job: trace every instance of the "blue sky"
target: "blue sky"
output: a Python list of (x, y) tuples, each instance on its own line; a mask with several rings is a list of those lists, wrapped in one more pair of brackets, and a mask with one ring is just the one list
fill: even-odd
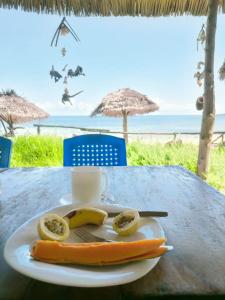
[[(81, 42), (77, 43), (70, 37), (62, 37), (57, 48), (50, 47), (50, 42), (56, 28), (61, 20), (61, 16), (41, 15), (12, 10), (6, 10), (0, 9), (0, 34), (1, 38), (0, 57), (0, 89), (13, 88), (21, 95), (34, 102), (53, 115), (88, 115), (107, 93), (123, 87), (129, 87), (145, 94), (160, 105), (159, 114), (184, 114), (197, 113), (195, 106), (195, 100), (204, 91), (198, 87), (193, 77), (196, 70), (197, 61), (204, 59), (204, 52), (201, 48), (197, 53), (196, 39), (202, 24), (207, 19), (203, 17), (164, 17), (156, 18), (124, 17), (71, 17), (67, 19), (81, 38)], [(69, 91), (73, 93), (84, 89), (84, 93), (75, 98), (73, 106), (61, 104), (61, 97), (63, 90), (62, 81), (56, 84), (50, 79), (49, 72), (53, 64), (60, 71), (67, 62), (73, 69), (78, 65), (82, 66), (87, 76), (70, 80)], [(218, 70), (225, 58), (225, 16), (219, 15), (218, 25), (215, 61), (216, 105), (217, 113), (225, 113), (225, 83), (218, 80)], [(60, 49), (65, 46), (67, 50), (66, 58), (61, 56)]]

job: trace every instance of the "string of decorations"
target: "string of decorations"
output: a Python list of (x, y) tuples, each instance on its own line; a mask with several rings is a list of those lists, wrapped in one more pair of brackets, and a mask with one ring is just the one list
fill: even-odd
[[(203, 84), (204, 79), (205, 75), (205, 64), (203, 61), (199, 61), (197, 65), (197, 70), (195, 74), (194, 73), (194, 78), (196, 78), (197, 83), (200, 88)], [(199, 44), (205, 49), (206, 38), (206, 34), (205, 25), (203, 24), (197, 38), (197, 52), (199, 48)], [(196, 102), (196, 106), (197, 110), (202, 110), (204, 106), (204, 96), (201, 96), (197, 98)], [(222, 65), (219, 70), (219, 79), (221, 80), (225, 80), (225, 59)]]
[[(66, 64), (62, 69), (61, 71), (57, 70), (53, 64), (52, 67), (49, 74), (50, 74), (51, 79), (53, 79), (55, 83), (59, 82), (62, 78), (62, 82), (64, 86), (64, 92), (63, 92), (61, 100), (63, 104), (67, 103), (68, 101), (72, 106), (72, 103), (70, 99), (82, 93), (84, 91), (80, 91), (70, 95), (68, 88), (68, 79), (72, 79), (77, 77), (80, 76), (85, 76), (85, 74), (82, 67), (78, 65), (75, 69), (71, 68), (72, 67), (68, 68), (68, 64)], [(75, 42), (80, 42), (80, 40), (78, 36), (64, 16), (62, 20), (56, 30), (51, 41), (51, 48), (53, 45), (56, 47), (58, 46), (59, 38), (67, 36), (69, 34), (74, 38)], [(67, 50), (64, 46), (61, 50), (61, 53), (62, 57), (65, 57), (67, 53)]]
[[(199, 87), (202, 87), (204, 79), (205, 73), (205, 64), (203, 61), (199, 61), (197, 64), (197, 70), (194, 75), (194, 78), (196, 78), (196, 82)], [(199, 49), (199, 44), (201, 45), (204, 50), (205, 50), (206, 34), (205, 28), (205, 24), (203, 24), (199, 33), (197, 37), (197, 52)], [(202, 110), (204, 106), (204, 96), (201, 96), (197, 98), (196, 103), (196, 109), (198, 110)]]

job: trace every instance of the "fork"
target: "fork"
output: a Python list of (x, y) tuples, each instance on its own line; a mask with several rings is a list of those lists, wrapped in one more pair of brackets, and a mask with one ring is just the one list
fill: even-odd
[[(80, 227), (75, 229), (75, 234), (85, 242), (87, 243), (96, 242), (115, 242), (115, 241), (107, 239), (102, 238), (91, 233), (86, 230), (85, 228)], [(174, 247), (172, 246), (167, 246), (163, 246), (167, 248), (167, 251), (170, 251), (174, 249)]]
[(113, 240), (106, 239), (95, 235), (89, 232), (84, 228), (83, 228), (80, 227), (75, 229), (74, 233), (85, 242), (89, 243), (92, 242), (113, 242)]

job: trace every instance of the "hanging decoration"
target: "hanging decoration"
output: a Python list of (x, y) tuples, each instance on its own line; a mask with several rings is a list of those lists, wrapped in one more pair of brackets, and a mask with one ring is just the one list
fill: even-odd
[[(68, 88), (68, 81), (69, 77), (71, 79), (80, 76), (85, 76), (85, 74), (82, 67), (78, 65), (74, 71), (71, 67), (67, 72), (67, 70), (68, 64), (65, 64), (61, 71), (65, 74), (60, 74), (56, 69), (55, 71), (55, 67), (52, 64), (52, 69), (50, 70), (50, 74), (51, 78), (53, 78), (56, 84), (63, 77), (64, 92), (61, 99), (62, 103), (65, 104), (68, 102), (72, 105), (71, 98), (73, 98), (78, 95), (82, 93), (84, 91), (80, 91), (72, 95), (70, 95)], [(68, 35), (69, 34), (73, 37), (76, 42), (79, 42), (80, 40), (78, 36), (69, 23), (64, 16), (63, 18), (56, 30), (53, 37), (51, 41), (51, 46), (55, 46), (56, 47), (58, 46), (59, 38), (60, 36), (64, 37)], [(61, 48), (61, 53), (62, 57), (66, 57), (67, 53), (67, 51), (66, 47), (62, 47), (64, 48)]]
[(73, 95), (69, 95), (69, 92), (67, 88), (65, 88), (64, 93), (62, 96), (62, 102), (64, 105), (67, 101), (68, 102), (72, 105), (71, 100), (70, 102), (70, 98), (72, 98), (78, 95), (83, 92), (82, 90), (78, 92)]
[(204, 102), (204, 98), (205, 97), (201, 96), (197, 98), (196, 103), (196, 109), (200, 111), (201, 110), (203, 110)]
[(194, 78), (196, 78), (198, 86), (201, 87), (203, 83), (204, 75), (204, 71), (200, 72), (198, 71), (194, 74)]
[(200, 68), (206, 64), (202, 61), (199, 61), (197, 65), (197, 69), (200, 70), (202, 69)]
[(62, 48), (61, 51), (62, 56), (64, 57), (65, 56), (67, 51), (66, 52), (66, 48)]
[(197, 52), (198, 50), (199, 43), (203, 46), (205, 44), (206, 38), (205, 24), (203, 24), (201, 29), (198, 35), (197, 40)]
[(64, 78), (63, 84), (68, 84), (67, 77), (66, 75)]
[(64, 36), (70, 33), (77, 42), (81, 41), (80, 40), (78, 36), (68, 22), (64, 16), (58, 27), (53, 37), (51, 42), (51, 46), (55, 45), (56, 48), (58, 44), (59, 35)]
[[(197, 64), (197, 70), (194, 75), (194, 78), (196, 78), (196, 82), (199, 87), (202, 87), (205, 75), (205, 64), (203, 61), (199, 61)], [(203, 24), (197, 38), (197, 50), (198, 52), (199, 44), (199, 43), (204, 47), (206, 41), (206, 37), (205, 24)], [(197, 98), (196, 103), (196, 109), (198, 110), (203, 110), (204, 100), (203, 96), (201, 96)]]
[(225, 59), (222, 65), (219, 70), (219, 76), (220, 80), (224, 80), (225, 78)]
[(77, 66), (77, 67), (74, 72), (72, 69), (69, 69), (67, 74), (69, 78), (70, 77), (73, 78), (73, 77), (82, 76), (80, 75), (85, 76), (84, 71), (83, 73), (83, 68), (79, 66)]
[(62, 77), (62, 76), (59, 72), (55, 70), (53, 65), (52, 64), (52, 69), (50, 70), (50, 74), (51, 78), (54, 78), (55, 82), (58, 82)]
[(62, 70), (64, 72), (65, 72), (68, 65), (67, 63)]
[(194, 78), (196, 78), (198, 86), (201, 87), (203, 83), (204, 75), (205, 74), (204, 70), (205, 69), (201, 70), (203, 66), (204, 68), (205, 63), (201, 61), (199, 61), (197, 65), (197, 71), (194, 75)]

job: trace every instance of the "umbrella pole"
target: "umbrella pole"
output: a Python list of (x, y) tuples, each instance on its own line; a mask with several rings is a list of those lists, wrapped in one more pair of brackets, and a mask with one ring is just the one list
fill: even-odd
[(128, 136), (127, 132), (128, 128), (127, 123), (127, 113), (125, 110), (123, 113), (123, 133), (124, 131), (123, 135), (126, 143), (128, 143)]

